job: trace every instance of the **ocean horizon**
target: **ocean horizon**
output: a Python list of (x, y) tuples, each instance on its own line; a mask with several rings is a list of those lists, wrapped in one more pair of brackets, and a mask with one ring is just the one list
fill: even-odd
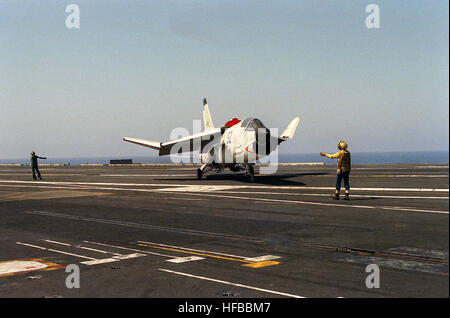
[[(352, 152), (352, 164), (449, 164), (449, 151), (410, 151), (408, 152)], [(156, 164), (168, 164), (173, 163), (168, 155), (163, 157), (155, 156), (105, 156), (103, 157), (77, 157), (67, 158), (69, 157), (53, 158), (50, 157), (46, 160), (40, 160), (40, 163), (57, 164), (66, 164), (76, 166), (83, 164), (108, 164), (111, 159), (132, 159), (133, 163)], [(278, 163), (297, 163), (322, 162), (329, 164), (335, 162), (335, 159), (329, 159), (321, 156), (317, 153), (298, 153), (290, 154), (283, 153), (278, 156)], [(29, 164), (29, 157), (24, 158), (8, 159), (0, 159), (0, 164)], [(185, 158), (185, 163), (193, 162)]]

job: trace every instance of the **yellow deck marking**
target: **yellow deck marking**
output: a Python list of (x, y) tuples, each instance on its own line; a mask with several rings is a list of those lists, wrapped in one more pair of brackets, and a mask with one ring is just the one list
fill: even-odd
[(197, 255), (202, 256), (215, 258), (233, 261), (235, 261), (247, 263), (252, 263), (249, 261), (243, 260), (229, 257), (219, 256), (210, 254), (194, 252), (171, 248), (151, 245), (139, 243), (138, 246), (141, 246), (155, 248), (159, 249), (166, 250), (183, 253)]
[(148, 247), (153, 248), (171, 251), (183, 253), (214, 258), (232, 261), (240, 262), (245, 263), (243, 266), (251, 267), (252, 268), (259, 268), (280, 264), (280, 262), (270, 261), (265, 261), (257, 262), (246, 260), (229, 257), (220, 256), (206, 253), (202, 253), (189, 251), (178, 249), (158, 246), (139, 243), (138, 246)]
[(241, 265), (244, 266), (254, 268), (258, 268), (270, 266), (277, 265), (281, 262), (273, 261), (261, 261), (259, 262), (253, 262), (249, 264)]

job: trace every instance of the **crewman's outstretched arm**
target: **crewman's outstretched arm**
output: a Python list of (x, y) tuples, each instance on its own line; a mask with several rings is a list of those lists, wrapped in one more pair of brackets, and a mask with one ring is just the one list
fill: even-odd
[(323, 152), (321, 154), (322, 156), (326, 156), (327, 158), (334, 159), (339, 157), (339, 152), (336, 153), (331, 155), (327, 153)]

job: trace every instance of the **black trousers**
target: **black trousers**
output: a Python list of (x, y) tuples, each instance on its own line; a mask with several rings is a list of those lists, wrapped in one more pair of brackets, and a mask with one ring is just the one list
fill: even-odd
[(39, 169), (37, 165), (32, 165), (32, 167), (33, 179), (36, 180), (36, 172), (38, 177), (40, 179), (41, 179), (41, 175)]

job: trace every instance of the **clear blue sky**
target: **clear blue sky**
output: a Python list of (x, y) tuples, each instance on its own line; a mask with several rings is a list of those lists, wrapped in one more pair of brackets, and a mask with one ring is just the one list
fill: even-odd
[[(123, 142), (122, 135), (161, 141), (168, 140), (172, 127), (192, 128), (192, 119), (201, 119), (202, 98), (207, 96), (215, 124), (219, 125), (234, 117), (258, 116), (268, 127), (278, 127), (281, 132), (293, 117), (300, 116), (301, 121), (294, 140), (283, 144), (280, 150), (284, 153), (334, 151), (338, 140), (345, 138), (354, 152), (378, 151), (448, 150), (449, 134), (449, 1), (374, 1), (335, 1), (331, 0), (285, 1), (262, 0), (198, 1), (91, 1), (40, 1), (0, 0), (0, 158), (19, 158), (28, 156), (31, 150), (50, 157), (63, 157), (156, 155), (155, 151)], [(367, 29), (365, 8), (371, 2), (380, 6), (381, 29)], [(65, 7), (71, 3), (79, 4), (81, 29), (67, 29)]]

